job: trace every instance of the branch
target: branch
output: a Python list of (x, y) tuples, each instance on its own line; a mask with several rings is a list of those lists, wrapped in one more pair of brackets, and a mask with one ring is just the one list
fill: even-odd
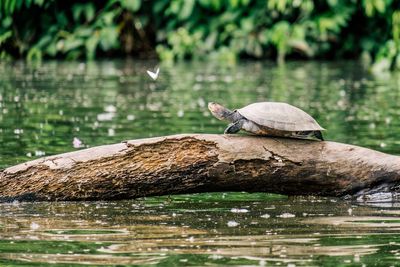
[(364, 148), (340, 143), (252, 136), (200, 134), (185, 134), (179, 135), (127, 141), (123, 143), (101, 146), (38, 159), (8, 168), (0, 172), (0, 201), (21, 200), (99, 200), (128, 199), (146, 196), (185, 193), (221, 191), (238, 191), (278, 193), (287, 195), (356, 196), (377, 192), (398, 192), (400, 184), (400, 157), (390, 155)]

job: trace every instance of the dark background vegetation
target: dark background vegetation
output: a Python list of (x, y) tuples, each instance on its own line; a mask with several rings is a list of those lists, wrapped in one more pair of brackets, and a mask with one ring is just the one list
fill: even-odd
[(2, 59), (23, 58), (30, 60), (45, 58), (63, 58), (68, 59), (130, 56), (145, 58), (158, 56), (162, 61), (172, 61), (185, 59), (212, 58), (227, 62), (233, 62), (240, 58), (272, 58), (282, 61), (287, 57), (294, 58), (320, 58), (329, 59), (362, 57), (385, 69), (399, 67), (400, 35), (400, 1), (387, 0), (258, 0), (153, 0), (62, 1), (48, 0), (0, 0), (0, 54)]

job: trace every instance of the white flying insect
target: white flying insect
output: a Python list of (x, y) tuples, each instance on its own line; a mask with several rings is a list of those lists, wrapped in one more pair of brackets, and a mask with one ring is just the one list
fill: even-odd
[(156, 80), (158, 78), (159, 72), (159, 66), (156, 70), (156, 72), (153, 72), (149, 70), (147, 70), (148, 75), (154, 80)]

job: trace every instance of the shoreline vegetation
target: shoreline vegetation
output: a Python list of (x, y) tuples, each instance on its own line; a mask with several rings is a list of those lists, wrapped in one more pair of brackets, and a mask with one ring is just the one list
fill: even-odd
[(301, 0), (271, 0), (267, 1), (255, 0), (177, 0), (173, 1), (161, 0), (150, 1), (138, 0), (79, 1), (31, 0), (5, 0), (0, 2), (0, 60), (9, 60), (23, 58), (29, 61), (54, 58), (71, 60), (78, 59), (91, 60), (104, 57), (117, 57), (158, 58), (164, 62), (171, 62), (190, 59), (213, 59), (233, 65), (239, 59), (274, 59), (281, 63), (286, 59), (336, 59), (361, 58), (367, 62), (376, 70), (400, 70), (400, 5), (394, 0), (331, 0), (323, 1)]

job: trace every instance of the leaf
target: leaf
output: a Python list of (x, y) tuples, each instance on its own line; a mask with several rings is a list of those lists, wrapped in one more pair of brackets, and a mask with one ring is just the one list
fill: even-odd
[(19, 10), (21, 9), (23, 4), (25, 1), (23, 0), (17, 0), (16, 9)]
[(86, 56), (88, 60), (92, 60), (95, 58), (96, 54), (96, 50), (99, 43), (99, 38), (97, 34), (93, 34), (90, 38), (87, 39), (85, 43), (86, 51)]
[(95, 6), (91, 3), (87, 3), (85, 6), (85, 11), (84, 9), (86, 20), (87, 21), (92, 21), (95, 16)]
[(49, 35), (46, 35), (44, 36), (37, 42), (35, 46), (39, 48), (42, 48), (48, 45), (51, 41), (53, 37)]
[(73, 34), (77, 37), (82, 38), (86, 38), (90, 37), (93, 33), (93, 28), (89, 26), (81, 26), (77, 28), (76, 29)]
[(10, 0), (9, 9), (10, 14), (13, 14), (16, 8), (16, 0)]
[(237, 8), (239, 5), (239, 0), (229, 0), (230, 7), (233, 8)]
[(68, 21), (69, 22), (67, 17), (64, 12), (60, 12), (56, 14), (56, 18), (57, 22), (59, 28), (64, 28), (68, 25)]
[(111, 11), (107, 12), (106, 12), (102, 14), (101, 20), (105, 25), (109, 26), (114, 24), (113, 22), (115, 18), (115, 13)]
[(327, 0), (327, 3), (330, 5), (328, 6), (334, 7), (338, 5), (338, 0)]
[(53, 57), (56, 56), (57, 52), (57, 49), (55, 41), (50, 42), (47, 46), (46, 45), (45, 52), (46, 54)]
[(10, 30), (11, 31), (6, 31), (6, 32), (0, 35), (0, 46), (12, 36), (12, 31)]
[(7, 28), (11, 26), (13, 24), (13, 20), (11, 16), (9, 16), (5, 17), (2, 21), (2, 25), (0, 25), (4, 28)]
[(109, 26), (100, 30), (100, 45), (103, 51), (107, 51), (114, 48), (118, 45), (118, 36), (119, 36), (118, 32), (118, 28), (115, 26)]
[(153, 6), (153, 10), (155, 14), (157, 14), (161, 12), (165, 9), (169, 2), (170, 1), (156, 1)]
[(120, 2), (122, 7), (128, 10), (128, 11), (135, 12), (139, 10), (141, 6), (141, 0), (121, 0)]
[(63, 52), (67, 53), (80, 47), (83, 45), (83, 40), (81, 39), (77, 39), (73, 37), (69, 37), (71, 38), (67, 38), (64, 40), (63, 51)]
[(211, 50), (215, 48), (218, 35), (218, 33), (214, 31), (215, 32), (211, 32), (209, 36), (206, 38), (205, 43), (206, 49)]
[(253, 19), (250, 17), (248, 17), (246, 18), (241, 19), (240, 23), (241, 27), (241, 29), (245, 31), (246, 32), (250, 32), (254, 30), (254, 25), (255, 27)]
[(27, 56), (27, 60), (30, 61), (40, 61), (42, 59), (43, 55), (42, 56), (42, 51), (36, 47), (33, 47), (28, 51)]
[(219, 11), (221, 8), (222, 1), (218, 0), (211, 0), (211, 4), (214, 10), (215, 11)]
[(80, 4), (76, 4), (72, 6), (72, 14), (75, 21), (79, 21), (79, 19), (83, 10), (83, 6)]
[(34, 0), (34, 3), (39, 6), (43, 6), (43, 5), (45, 1), (46, 0)]
[(183, 6), (179, 13), (179, 18), (182, 19), (186, 19), (192, 14), (195, 4), (195, 0), (187, 0), (183, 1)]

